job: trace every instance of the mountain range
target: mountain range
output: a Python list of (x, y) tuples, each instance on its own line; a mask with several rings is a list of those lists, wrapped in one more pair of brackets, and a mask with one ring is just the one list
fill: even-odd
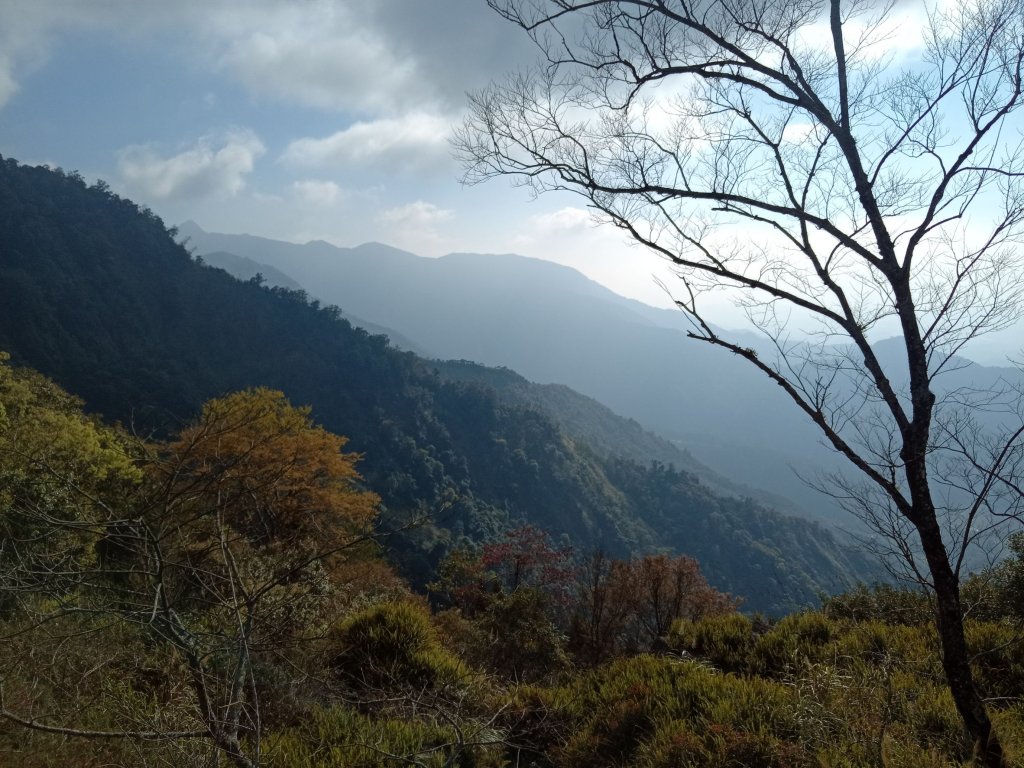
[(243, 282), (193, 257), (153, 213), (77, 176), (0, 160), (0, 348), (83, 398), (90, 409), (143, 434), (163, 435), (189, 419), (206, 399), (255, 385), (280, 389), (296, 404), (310, 404), (315, 420), (350, 439), (349, 448), (362, 454), (361, 473), (383, 500), (382, 529), (394, 562), (419, 586), (432, 578), (441, 559), (454, 548), (479, 545), (522, 523), (536, 524), (581, 553), (600, 547), (617, 556), (661, 549), (694, 555), (714, 585), (744, 598), (748, 609), (778, 613), (815, 602), (820, 592), (831, 592), (878, 573), (866, 558), (846, 547), (825, 527), (786, 517), (723, 478), (710, 484), (698, 477), (699, 466), (675, 447), (564, 387), (537, 388), (511, 373), (464, 363), (444, 365), (391, 347), (386, 338), (353, 326), (336, 307), (324, 307), (301, 291), (268, 286), (258, 277)]
[[(620, 296), (571, 269), (545, 261), (507, 254), (453, 254), (432, 260), (372, 242), (355, 248), (339, 248), (318, 240), (301, 245), (248, 236), (207, 233), (192, 221), (179, 225), (180, 236), (200, 255), (227, 251), (288, 275), (324, 302), (335, 304), (379, 329), (388, 329), (419, 353), (442, 359), (468, 359), (485, 365), (509, 367), (531, 381), (566, 385), (684, 447), (699, 463), (741, 485), (765, 489), (789, 510), (818, 520), (842, 520), (831, 499), (810, 488), (793, 470), (815, 471), (836, 466), (816, 431), (781, 390), (741, 360), (686, 336), (687, 324), (682, 312), (656, 308)], [(744, 341), (754, 345), (768, 341), (748, 332)]]
[[(779, 508), (809, 518), (856, 528), (858, 523), (807, 481), (849, 468), (784, 392), (745, 361), (687, 336), (688, 324), (682, 312), (652, 307), (618, 295), (566, 266), (510, 254), (455, 254), (429, 259), (376, 243), (341, 249), (323, 241), (295, 244), (250, 236), (208, 233), (192, 221), (180, 226), (180, 234), (198, 254), (217, 251), (241, 255), (296, 280), (321, 300), (338, 305), (421, 354), (443, 359), (467, 359), (491, 366), (504, 366), (537, 383), (566, 385), (684, 448), (693, 470), (713, 484), (712, 476), (727, 477), (734, 486), (762, 489), (756, 493)], [(937, 395), (969, 390), (988, 391), (998, 386), (1021, 387), (1024, 381), (1018, 369), (983, 366), (959, 357), (935, 383)], [(897, 338), (876, 342), (876, 352), (899, 390), (906, 376)], [(728, 336), (766, 355), (774, 354), (770, 340), (751, 331), (729, 332)], [(999, 415), (980, 409), (975, 416), (997, 427)]]

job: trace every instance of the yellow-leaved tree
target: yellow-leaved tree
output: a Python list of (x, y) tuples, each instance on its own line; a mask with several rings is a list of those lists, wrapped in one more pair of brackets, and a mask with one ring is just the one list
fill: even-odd
[[(120, 468), (132, 481), (108, 498), (99, 487), (80, 484), (73, 465), (27, 459), (28, 474), (45, 476), (66, 499), (89, 500), (89, 519), (56, 502), (49, 511), (23, 498), (6, 497), (5, 517), (17, 518), (37, 539), (75, 534), (93, 555), (64, 565), (75, 576), (58, 589), (40, 561), (15, 553), (9, 572), (33, 575), (0, 583), (7, 599), (16, 591), (22, 606), (8, 617), (25, 641), (19, 648), (37, 647), (40, 633), (50, 644), (90, 636), (91, 651), (106, 672), (137, 665), (141, 648), (151, 667), (145, 688), (158, 693), (121, 710), (97, 691), (90, 710), (69, 690), (52, 682), (61, 676), (23, 664), (17, 676), (19, 699), (5, 698), (0, 713), (9, 723), (64, 736), (108, 740), (120, 738), (192, 744), (182, 753), (220, 755), (237, 766), (258, 766), (266, 708), (261, 705), (268, 670), (325, 627), (347, 562), (374, 557), (373, 524), (379, 498), (359, 485), (356, 454), (342, 452), (346, 440), (313, 424), (309, 409), (292, 407), (281, 392), (258, 388), (207, 402), (197, 420), (168, 443), (146, 444), (117, 435), (123, 458), (130, 447), (133, 461)], [(116, 433), (78, 414), (76, 418), (104, 435)], [(132, 698), (106, 676), (104, 684), (124, 700)], [(104, 720), (80, 718), (98, 707), (106, 712)], [(64, 694), (76, 699), (72, 706), (60, 707)], [(99, 459), (85, 462), (95, 474)]]

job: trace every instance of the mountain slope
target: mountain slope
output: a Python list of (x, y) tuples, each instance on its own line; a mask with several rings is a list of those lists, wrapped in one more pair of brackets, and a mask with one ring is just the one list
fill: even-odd
[(259, 276), (269, 287), (279, 287), (291, 290), (302, 290), (302, 286), (294, 280), (280, 271), (268, 265), (261, 264), (247, 257), (225, 252), (216, 252), (202, 255), (202, 260), (210, 266), (223, 269), (237, 279), (244, 281), (252, 280)]
[[(453, 254), (432, 260), (373, 243), (346, 250), (320, 242), (297, 245), (250, 237), (207, 233), (192, 222), (183, 225), (198, 248), (252, 252), (308, 285), (314, 285), (320, 299), (341, 304), (359, 316), (397, 330), (441, 358), (470, 359), (490, 366), (507, 366), (535, 382), (564, 384), (686, 447), (699, 463), (747, 487), (762, 488), (797, 505), (789, 507), (813, 519), (857, 525), (834, 501), (805, 482), (851, 467), (825, 442), (818, 430), (781, 389), (746, 362), (720, 349), (686, 338), (683, 313), (650, 307), (621, 297), (567, 267), (509, 254)], [(988, 368), (962, 361), (936, 379), (936, 394), (1024, 385), (1021, 373), (1013, 369)], [(897, 389), (903, 386), (906, 365), (884, 340), (877, 348)], [(767, 357), (775, 352), (762, 336), (730, 333)], [(1001, 416), (981, 411), (977, 417), (995, 427)]]
[(686, 337), (683, 313), (650, 307), (621, 297), (567, 267), (514, 255), (454, 254), (431, 260), (375, 243), (348, 249), (317, 242), (298, 245), (248, 236), (207, 233), (190, 221), (181, 227), (200, 252), (226, 250), (270, 264), (315, 290), (319, 299), (340, 305), (353, 314), (395, 330), (440, 358), (467, 359), (491, 366), (506, 366), (535, 382), (565, 384), (658, 433), (680, 442), (701, 462), (742, 484), (766, 489), (793, 500), (812, 519), (835, 519), (838, 513), (831, 499), (810, 489), (792, 470), (814, 475), (814, 468), (834, 468), (834, 457), (821, 444), (818, 432), (780, 389), (736, 357)]
[[(260, 263), (249, 258), (225, 252), (215, 252), (202, 255), (201, 259), (206, 265), (222, 269), (240, 281), (247, 281), (262, 277), (261, 284), (296, 291), (306, 291), (301, 285), (290, 277), (274, 267)], [(354, 326), (364, 329), (372, 335), (386, 335), (392, 346), (424, 356), (429, 356), (423, 350), (400, 334), (388, 328), (366, 321), (343, 312), (343, 316)]]
[(852, 575), (869, 573), (862, 562), (842, 549), (827, 531), (774, 513), (749, 500), (719, 497), (687, 472), (606, 457), (576, 441), (539, 408), (503, 401), (493, 389), (477, 382), (444, 380), (416, 356), (389, 348), (385, 339), (352, 327), (337, 310), (308, 303), (304, 294), (235, 280), (221, 270), (202, 266), (172, 239), (158, 218), (100, 187), (89, 188), (77, 177), (0, 161), (0, 346), (85, 399), (90, 407), (144, 431), (165, 429), (192, 415), (204, 399), (248, 386), (265, 385), (283, 390), (294, 403), (312, 403), (314, 417), (328, 429), (351, 437), (350, 448), (365, 454), (361, 467), (368, 485), (384, 497), (390, 526), (410, 516), (430, 515), (430, 524), (388, 540), (402, 569), (422, 583), (451, 545), (491, 538), (507, 527), (531, 521), (570, 541), (581, 551), (601, 544), (615, 554), (666, 546), (697, 556), (714, 585), (747, 597), (749, 608), (778, 612), (813, 601), (817, 590), (840, 589)]
[(444, 378), (459, 381), (478, 382), (490, 387), (505, 401), (517, 405), (540, 408), (552, 418), (576, 441), (585, 444), (602, 456), (624, 458), (646, 465), (654, 462), (675, 467), (693, 475), (715, 492), (722, 495), (756, 498), (778, 510), (789, 513), (793, 510), (793, 503), (784, 497), (772, 495), (759, 488), (751, 488), (724, 477), (700, 462), (680, 446), (645, 429), (638, 422), (620, 416), (602, 404), (563, 385), (533, 383), (508, 368), (492, 368), (465, 361), (433, 361), (432, 366)]

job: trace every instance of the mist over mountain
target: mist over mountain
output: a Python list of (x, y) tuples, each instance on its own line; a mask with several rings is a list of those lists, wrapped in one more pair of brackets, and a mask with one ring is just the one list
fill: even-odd
[[(798, 512), (799, 508), (788, 498), (768, 493), (762, 488), (753, 488), (728, 478), (700, 462), (681, 445), (646, 430), (635, 420), (622, 418), (601, 403), (564, 385), (535, 383), (505, 367), (487, 367), (469, 361), (437, 360), (433, 368), (446, 379), (477, 382), (492, 388), (505, 400), (519, 406), (539, 407), (554, 417), (572, 436), (605, 455), (623, 456), (645, 463), (653, 461), (670, 464), (694, 474), (710, 487), (723, 494), (757, 498), (784, 512)], [(271, 266), (223, 252), (216, 252), (203, 257), (205, 263), (222, 268), (240, 280), (250, 280), (257, 274), (268, 275), (267, 284), (293, 288), (300, 287), (298, 283)], [(437, 357), (396, 331), (343, 311), (343, 315), (354, 325), (375, 334), (387, 336), (392, 345), (425, 357)], [(680, 324), (681, 313), (657, 309), (619, 296), (624, 306), (646, 315), (655, 323), (671, 326)]]
[(508, 366), (532, 381), (565, 384), (668, 438), (678, 440), (698, 461), (739, 483), (763, 488), (792, 500), (809, 518), (837, 518), (833, 501), (809, 488), (793, 470), (810, 473), (835, 466), (817, 431), (779, 388), (728, 353), (685, 337), (686, 321), (681, 312), (655, 308), (620, 296), (567, 267), (514, 255), (454, 254), (431, 260), (375, 243), (347, 249), (320, 242), (297, 245), (248, 236), (207, 233), (190, 221), (179, 228), (199, 253), (228, 250), (271, 265), (312, 289), (311, 293), (374, 323), (394, 329), (437, 358), (469, 359), (490, 366)]
[[(85, 399), (87, 407), (145, 434), (171, 432), (191, 417), (205, 400), (247, 387), (266, 386), (282, 390), (295, 404), (310, 404), (315, 420), (350, 439), (348, 447), (364, 455), (359, 470), (384, 502), (383, 520), (394, 562), (420, 586), (432, 577), (440, 560), (455, 546), (479, 544), (525, 522), (540, 526), (583, 553), (598, 546), (623, 555), (666, 548), (696, 556), (712, 584), (745, 597), (747, 608), (777, 613), (814, 602), (818, 593), (839, 590), (856, 578), (871, 578), (875, 571), (861, 555), (846, 550), (828, 530), (780, 514), (741, 494), (721, 495), (689, 471), (658, 461), (656, 451), (673, 451), (605, 412), (594, 418), (554, 416), (555, 405), (525, 396), (504, 396), (485, 381), (505, 374), (440, 375), (433, 364), (389, 346), (385, 338), (352, 326), (336, 308), (309, 301), (305, 293), (238, 280), (191, 257), (153, 213), (115, 195), (104, 185), (87, 186), (81, 177), (2, 160), (0, 167), (0, 348)], [(394, 531), (410, 519), (423, 521), (409, 531)], [(579, 410), (580, 399), (560, 393)]]
[(273, 267), (255, 261), (247, 257), (225, 252), (206, 253), (202, 257), (203, 262), (213, 267), (222, 269), (238, 279), (244, 281), (252, 280), (260, 276), (265, 284), (272, 287), (279, 287), (291, 290), (302, 290), (302, 286), (288, 276)]
[[(321, 241), (299, 245), (249, 236), (207, 233), (192, 221), (179, 227), (198, 252), (227, 251), (259, 260), (291, 276), (322, 300), (343, 306), (354, 315), (406, 337), (419, 352), (443, 359), (468, 359), (490, 366), (507, 366), (533, 382), (563, 384), (679, 444), (700, 465), (743, 486), (762, 488), (775, 495), (778, 504), (813, 519), (836, 521), (853, 527), (857, 524), (829, 497), (811, 486), (823, 476), (849, 467), (823, 440), (818, 430), (779, 388), (741, 358), (686, 336), (687, 322), (682, 312), (657, 308), (624, 298), (568, 267), (512, 254), (451, 254), (432, 260), (377, 243), (342, 249)], [(960, 359), (935, 381), (939, 395), (963, 388), (987, 388), (999, 381), (1021, 384), (1017, 369), (988, 367)], [(906, 376), (895, 339), (878, 342), (878, 353), (898, 388)], [(765, 355), (773, 354), (768, 339), (748, 330), (729, 335)], [(996, 422), (1000, 415), (981, 411), (981, 419)]]

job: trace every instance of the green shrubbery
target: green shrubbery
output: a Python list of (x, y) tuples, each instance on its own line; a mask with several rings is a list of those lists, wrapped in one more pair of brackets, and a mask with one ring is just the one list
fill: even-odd
[(669, 648), (708, 661), (720, 670), (727, 672), (742, 672), (748, 670), (755, 641), (752, 622), (749, 618), (737, 613), (710, 617), (700, 621), (680, 620), (674, 624), (668, 638)]
[(381, 768), (403, 764), (434, 768), (449, 766), (481, 768), (497, 768), (502, 765), (500, 749), (485, 742), (491, 741), (490, 734), (470, 730), (471, 743), (465, 743), (465, 734), (460, 734), (455, 726), (428, 715), (416, 718), (400, 717), (370, 717), (343, 705), (330, 708), (314, 710), (302, 725), (276, 734), (267, 740), (265, 750), (269, 764), (277, 768)]
[(383, 699), (387, 694), (405, 690), (423, 692), (467, 685), (470, 680), (469, 670), (458, 658), (442, 646), (427, 609), (408, 601), (371, 606), (341, 621), (328, 636), (328, 646), (333, 649), (331, 671), (338, 681), (360, 692), (378, 692)]
[[(239, 749), (265, 765), (298, 768), (408, 764), (424, 766), (803, 768), (964, 766), (972, 749), (945, 682), (930, 602), (923, 593), (867, 586), (826, 600), (822, 610), (791, 614), (772, 624), (734, 612), (732, 599), (707, 585), (694, 561), (655, 555), (624, 562), (595, 555), (581, 564), (535, 529), (516, 530), (481, 549), (449, 560), (436, 595), (453, 607), (434, 613), (423, 598), (414, 598), (365, 540), (338, 539), (345, 558), (329, 547), (316, 568), (287, 569), (324, 545), (326, 535), (367, 528), (375, 500), (355, 488), (325, 487), (317, 498), (337, 503), (329, 526), (315, 525), (307, 509), (325, 509), (302, 478), (274, 470), (287, 429), (258, 454), (248, 436), (231, 452), (236, 427), (208, 447), (199, 437), (162, 446), (164, 459), (186, 448), (189, 457), (161, 489), (223, 464), (231, 473), (215, 474), (219, 515), (211, 515), (189, 484), (185, 503), (161, 551), (194, 568), (141, 593), (146, 574), (123, 532), (131, 520), (99, 515), (133, 500), (142, 508), (149, 469), (129, 449), (128, 438), (81, 415), (79, 406), (41, 378), (0, 366), (2, 437), (0, 519), (10, 540), (24, 541), (22, 569), (7, 570), (7, 579), (26, 578), (1, 607), (4, 706), (46, 725), (128, 736), (81, 743), (74, 734), (31, 731), (9, 718), (0, 722), (0, 766), (198, 765), (231, 759), (231, 744), (207, 736), (220, 722), (214, 708), (204, 709), (199, 694), (219, 696), (217, 706), (240, 718)], [(1021, 541), (1013, 541), (1017, 556), (965, 583), (967, 640), (975, 672), (1012, 763), (1024, 757), (1024, 632), (1020, 624)], [(68, 474), (84, 466), (90, 494), (73, 494), (20, 455), (28, 446)], [(215, 402), (216, 406), (269, 403), (272, 415), (303, 416), (263, 390)], [(264, 600), (230, 601), (215, 587), (230, 574)], [(314, 440), (334, 462), (339, 441), (304, 426), (296, 450)], [(278, 494), (251, 509), (246, 477), (276, 485)], [(26, 525), (52, 526), (56, 512), (69, 515), (60, 537), (39, 537)], [(155, 631), (151, 617), (169, 595), (178, 601)], [(76, 579), (41, 579), (59, 558)], [(186, 738), (135, 738), (170, 730), (198, 734)], [(145, 593), (143, 613), (130, 606)], [(230, 688), (240, 674), (251, 685)], [(239, 657), (240, 639), (253, 642)]]

